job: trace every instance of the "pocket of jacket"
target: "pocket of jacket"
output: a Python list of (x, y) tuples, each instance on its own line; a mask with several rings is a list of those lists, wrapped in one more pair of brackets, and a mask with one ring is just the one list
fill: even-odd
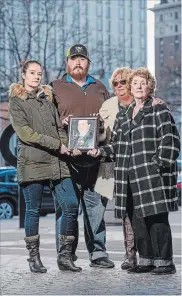
[(156, 167), (157, 171), (160, 175), (161, 177), (163, 173), (163, 168), (162, 163), (159, 158), (155, 155), (154, 155), (151, 160), (151, 164), (152, 162), (155, 167)]
[(161, 177), (162, 177), (162, 173), (159, 166), (153, 161), (151, 161), (150, 164), (149, 169), (156, 173), (157, 174)]
[(25, 158), (27, 162), (41, 163), (49, 163), (50, 161), (50, 157), (47, 151), (42, 150), (34, 147), (32, 146), (28, 146), (25, 153)]

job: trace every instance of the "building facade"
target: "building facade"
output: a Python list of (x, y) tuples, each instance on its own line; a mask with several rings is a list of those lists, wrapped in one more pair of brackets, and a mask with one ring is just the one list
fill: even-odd
[(154, 12), (155, 16), (155, 73), (157, 80), (157, 94), (166, 100), (170, 108), (174, 115), (176, 120), (179, 128), (181, 120), (180, 106), (181, 102), (181, 0), (161, 0), (159, 4), (155, 5), (151, 10)]
[[(0, 58), (0, 102), (7, 102), (7, 92), (8, 88), (11, 83), (20, 81), (19, 68), (20, 61), (29, 58), (37, 59), (41, 62), (44, 68), (44, 84), (61, 76), (65, 70), (65, 58), (67, 49), (72, 45), (76, 43), (81, 43), (87, 46), (90, 54), (91, 62), (90, 73), (103, 82), (109, 90), (108, 80), (112, 72), (118, 67), (128, 66), (133, 68), (147, 65), (147, 34), (146, 29), (147, 19), (147, 13), (146, 0), (43, 0), (0, 0), (0, 47), (1, 51)], [(2, 133), (3, 122), (0, 126)]]
[[(73, 43), (83, 43), (88, 47), (92, 61), (91, 68), (91, 72), (102, 79), (109, 75), (116, 67), (125, 66), (134, 67), (145, 66), (147, 61), (146, 36), (146, 0), (68, 0), (1, 0), (0, 41), (0, 45), (2, 52), (0, 59), (0, 65), (5, 73), (5, 89), (9, 83), (18, 79), (18, 66), (20, 60), (32, 57), (41, 61), (45, 69), (45, 80), (46, 82), (64, 72), (66, 51)], [(4, 87), (1, 82), (0, 88)], [(4, 75), (1, 70), (0, 75)]]

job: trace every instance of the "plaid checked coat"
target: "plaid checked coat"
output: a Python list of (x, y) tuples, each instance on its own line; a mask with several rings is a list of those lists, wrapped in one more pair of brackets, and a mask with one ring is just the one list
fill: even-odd
[(115, 213), (117, 218), (123, 218), (126, 210), (127, 186), (129, 180), (133, 196), (134, 208), (138, 217), (143, 217), (158, 214), (164, 212), (174, 211), (178, 210), (177, 203), (176, 185), (177, 181), (177, 164), (176, 160), (179, 154), (180, 144), (179, 135), (173, 118), (169, 110), (165, 104), (159, 104), (152, 107), (152, 98), (148, 97), (143, 106), (132, 121), (133, 109), (135, 105), (135, 100), (125, 109), (119, 112), (117, 115), (112, 134), (111, 143), (105, 146), (100, 148), (101, 154), (105, 156), (115, 157), (116, 163), (114, 174), (115, 174)]

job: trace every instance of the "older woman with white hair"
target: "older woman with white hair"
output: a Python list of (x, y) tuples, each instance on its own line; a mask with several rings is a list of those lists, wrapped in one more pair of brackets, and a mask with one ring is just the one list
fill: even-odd
[(179, 155), (180, 147), (180, 142), (179, 135), (174, 120), (168, 107), (164, 104), (152, 105), (152, 96), (154, 92), (156, 83), (154, 78), (146, 68), (139, 68), (132, 73), (128, 81), (127, 86), (128, 90), (134, 96), (134, 101), (126, 108), (117, 114), (110, 144), (88, 152), (92, 156), (102, 155), (104, 157), (115, 156), (116, 161), (115, 172), (114, 170), (116, 200), (115, 207), (117, 214), (123, 217), (127, 211), (132, 225), (137, 245), (137, 249), (139, 254), (139, 265), (128, 270), (128, 272), (135, 273), (143, 273), (150, 272), (155, 275), (171, 274), (176, 272), (175, 266), (173, 262), (172, 241), (171, 231), (168, 219), (169, 212), (178, 210), (176, 189), (177, 177), (177, 159)]

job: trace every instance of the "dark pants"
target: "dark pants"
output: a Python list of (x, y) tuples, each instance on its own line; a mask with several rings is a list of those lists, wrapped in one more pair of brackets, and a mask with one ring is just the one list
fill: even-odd
[[(74, 231), (77, 226), (78, 208), (78, 202), (77, 197), (70, 194), (71, 190), (70, 185), (67, 190), (65, 195), (65, 182), (59, 181), (52, 181), (50, 188), (52, 192), (53, 200), (61, 207), (62, 211), (62, 215), (60, 221), (58, 232), (59, 235), (74, 236)], [(40, 211), (42, 202), (43, 188), (45, 186), (45, 182), (38, 182), (34, 183), (30, 183), (22, 186), (24, 197), (26, 205), (25, 220), (25, 232), (27, 237), (37, 235), (39, 232), (39, 223)]]
[[(65, 193), (64, 191), (65, 196), (68, 195), (68, 191), (71, 189), (70, 195), (76, 198), (81, 199), (82, 208), (83, 212), (84, 226), (84, 232), (87, 249), (89, 253), (90, 260), (95, 260), (102, 257), (108, 257), (105, 246), (106, 240), (106, 232), (104, 219), (104, 215), (107, 203), (108, 200), (90, 189), (85, 190), (81, 192), (80, 186), (73, 183), (71, 178), (66, 178), (63, 182), (67, 181), (64, 187)], [(58, 247), (58, 231), (60, 222), (62, 215), (61, 208), (56, 202), (56, 235), (57, 249)], [(78, 224), (75, 223), (75, 228), (74, 232), (75, 240), (73, 247), (73, 254), (75, 253), (77, 245), (78, 239)]]
[[(67, 197), (73, 200), (77, 200), (79, 206), (80, 199), (78, 193), (76, 196), (74, 186), (70, 178), (66, 178), (62, 180), (62, 182), (64, 190), (63, 194), (66, 199)], [(55, 200), (55, 217), (56, 223), (55, 227), (56, 231), (56, 243), (57, 253), (59, 249), (59, 233), (62, 221), (63, 210), (61, 204), (57, 201), (59, 200)], [(78, 244), (79, 231), (78, 220), (76, 220), (74, 224), (73, 231), (73, 235), (75, 238), (74, 242), (73, 243), (72, 252), (74, 255)]]
[(171, 231), (168, 219), (168, 213), (162, 213), (142, 218), (138, 218), (136, 215), (133, 204), (133, 199), (131, 189), (128, 183), (127, 207), (127, 212), (132, 225), (139, 255), (139, 265), (147, 265), (164, 266), (169, 265), (173, 263), (172, 258), (172, 238)]

